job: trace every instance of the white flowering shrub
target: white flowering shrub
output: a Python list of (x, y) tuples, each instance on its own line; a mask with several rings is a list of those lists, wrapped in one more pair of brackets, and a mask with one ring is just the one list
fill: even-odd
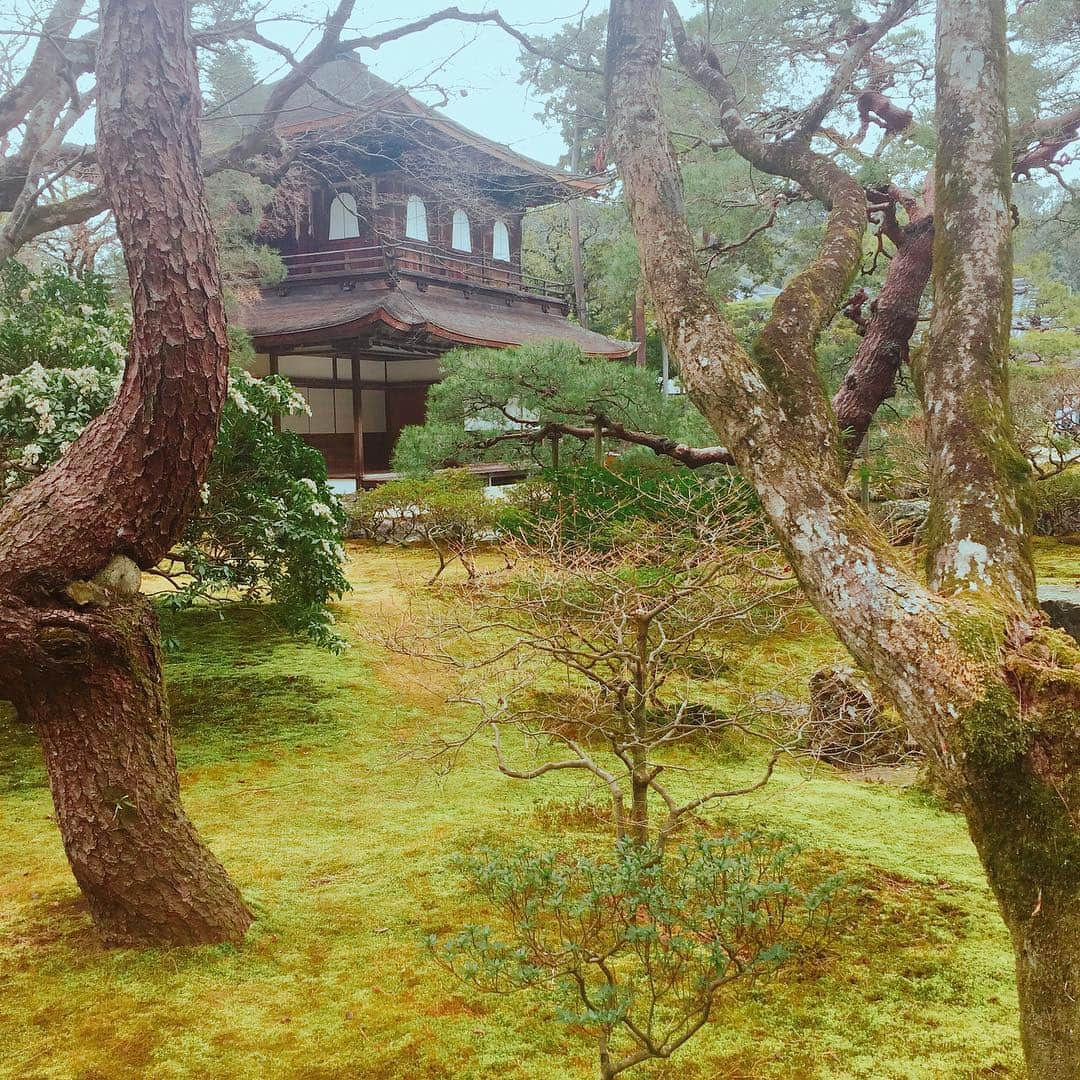
[(127, 312), (111, 305), (110, 287), (106, 279), (97, 275), (74, 278), (57, 271), (33, 272), (13, 259), (0, 265), (0, 375), (18, 374), (36, 365), (47, 370), (93, 368), (118, 373), (126, 356), (130, 322)]
[(168, 595), (165, 603), (177, 607), (223, 594), (270, 600), (286, 627), (334, 650), (342, 646), (326, 604), (349, 588), (341, 568), (345, 554), (340, 542), (347, 518), (338, 498), (328, 487), (323, 456), (293, 434), (274, 431), (274, 417), (307, 411), (307, 404), (286, 379), (274, 375), (258, 380), (242, 369), (231, 372), (228, 400), (222, 414), (221, 429), (201, 503), (173, 556), (184, 572), (176, 577), (177, 591)]
[[(327, 484), (324, 458), (294, 435), (273, 430), (275, 418), (308, 409), (302, 397), (281, 377), (256, 378), (234, 367), (210, 472), (183, 538), (159, 570), (176, 588), (162, 595), (162, 604), (174, 608), (227, 599), (267, 600), (286, 627), (332, 649), (342, 645), (326, 605), (349, 588), (342, 572), (345, 512)], [(0, 500), (52, 464), (111, 401), (119, 384), (129, 331), (127, 315), (109, 308), (109, 288), (101, 278), (72, 279), (52, 270), (36, 275), (16, 263), (0, 267)], [(243, 343), (237, 343), (233, 356), (243, 352)]]
[(120, 362), (111, 357), (102, 367), (46, 368), (36, 360), (23, 370), (10, 375), (0, 375), (0, 497), (4, 496), (57, 459), (91, 419), (103, 411), (113, 398), (120, 378)]

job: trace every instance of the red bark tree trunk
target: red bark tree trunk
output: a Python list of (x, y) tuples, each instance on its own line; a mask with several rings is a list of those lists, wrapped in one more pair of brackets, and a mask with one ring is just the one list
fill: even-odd
[(633, 316), (633, 332), (637, 346), (635, 354), (635, 365), (640, 368), (644, 368), (647, 363), (647, 332), (645, 306), (645, 284), (640, 282), (635, 293)]
[(859, 448), (880, 405), (894, 393), (896, 377), (908, 358), (910, 341), (917, 324), (920, 301), (931, 275), (933, 244), (933, 218), (929, 215), (905, 227), (896, 255), (890, 263), (877, 300), (877, 306), (850, 367), (833, 399), (833, 407), (843, 434), (845, 449), (850, 459)]
[(158, 625), (153, 613), (141, 596), (117, 597), (89, 612), (83, 627), (88, 647), (84, 653), (78, 637), (62, 631), (47, 678), (31, 682), (16, 699), (21, 719), (34, 725), (43, 747), (56, 813), (67, 857), (105, 944), (216, 942), (241, 939), (252, 920), (223, 869), (202, 843), (182, 808), (162, 677)]
[[(581, 237), (579, 204), (576, 200), (572, 200), (567, 204), (568, 210), (573, 279), (575, 313), (581, 326), (585, 329), (589, 329), (589, 314), (587, 305), (583, 247)], [(577, 109), (574, 116), (570, 167), (572, 173), (577, 174), (580, 168), (581, 132)]]
[(228, 349), (217, 260), (204, 203), (197, 128), (199, 92), (186, 3), (181, 0), (104, 0), (98, 54), (98, 158), (127, 263), (133, 308), (133, 333), (124, 378), (114, 405), (87, 429), (56, 465), (19, 492), (0, 512), (0, 690), (41, 737), (59, 824), (69, 861), (107, 944), (208, 942), (240, 939), (252, 919), (236, 889), (197, 835), (181, 805), (162, 677), (157, 623), (139, 591), (139, 569), (155, 565), (174, 543), (195, 503), (210, 460), (225, 392)]

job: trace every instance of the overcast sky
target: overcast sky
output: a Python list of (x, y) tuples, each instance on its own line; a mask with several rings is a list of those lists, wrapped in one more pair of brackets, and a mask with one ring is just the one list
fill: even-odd
[[(420, 84), (435, 84), (450, 97), (444, 104), (437, 92), (416, 91), (422, 100), (439, 106), (453, 119), (478, 132), (538, 160), (555, 164), (564, 150), (558, 129), (535, 118), (542, 104), (518, 83), (518, 43), (496, 27), (446, 21), (375, 50), (360, 50), (359, 55), (375, 73), (390, 82), (412, 88)], [(529, 35), (547, 36), (581, 17), (606, 13), (609, 0), (457, 0), (466, 11), (499, 10), (507, 21)], [(266, 14), (281, 14), (283, 21), (266, 23), (262, 28), (267, 37), (291, 47), (297, 56), (303, 56), (318, 38), (319, 27), (285, 19), (292, 11), (313, 22), (324, 17), (331, 0), (268, 0)], [(446, 5), (447, 0), (399, 0), (392, 4), (360, 1), (343, 36), (373, 34), (431, 14)], [(286, 71), (282, 57), (252, 47), (262, 77), (271, 82)], [(71, 139), (93, 140), (92, 112), (72, 131)], [(38, 8), (37, 0), (15, 0), (15, 8), (24, 18)], [(697, 8), (696, 0), (678, 0), (678, 7), (688, 16)], [(10, 16), (0, 15), (0, 28), (15, 25)], [(1080, 173), (1080, 163), (1069, 168), (1069, 176)], [(921, 19), (929, 30), (929, 15)]]

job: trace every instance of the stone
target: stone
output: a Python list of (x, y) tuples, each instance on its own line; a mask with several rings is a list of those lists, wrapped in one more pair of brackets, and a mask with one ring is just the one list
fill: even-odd
[(1062, 585), (1040, 585), (1037, 590), (1038, 600), (1052, 627), (1063, 630), (1075, 640), (1080, 641), (1080, 587)]
[(108, 603), (110, 597), (118, 594), (127, 596), (136, 594), (141, 590), (142, 578), (141, 570), (131, 559), (121, 555), (116, 555), (91, 580), (75, 580), (66, 585), (65, 594), (79, 607), (102, 606)]

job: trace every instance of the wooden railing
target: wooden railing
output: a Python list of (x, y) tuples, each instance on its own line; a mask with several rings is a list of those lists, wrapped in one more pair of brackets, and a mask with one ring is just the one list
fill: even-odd
[(399, 275), (466, 283), (501, 290), (520, 292), (560, 301), (567, 300), (568, 285), (534, 276), (509, 263), (413, 241), (388, 241), (381, 244), (340, 248), (282, 256), (291, 280), (320, 276), (366, 276)]
[(383, 245), (369, 245), (287, 255), (281, 257), (290, 278), (329, 274), (383, 274), (391, 269)]

